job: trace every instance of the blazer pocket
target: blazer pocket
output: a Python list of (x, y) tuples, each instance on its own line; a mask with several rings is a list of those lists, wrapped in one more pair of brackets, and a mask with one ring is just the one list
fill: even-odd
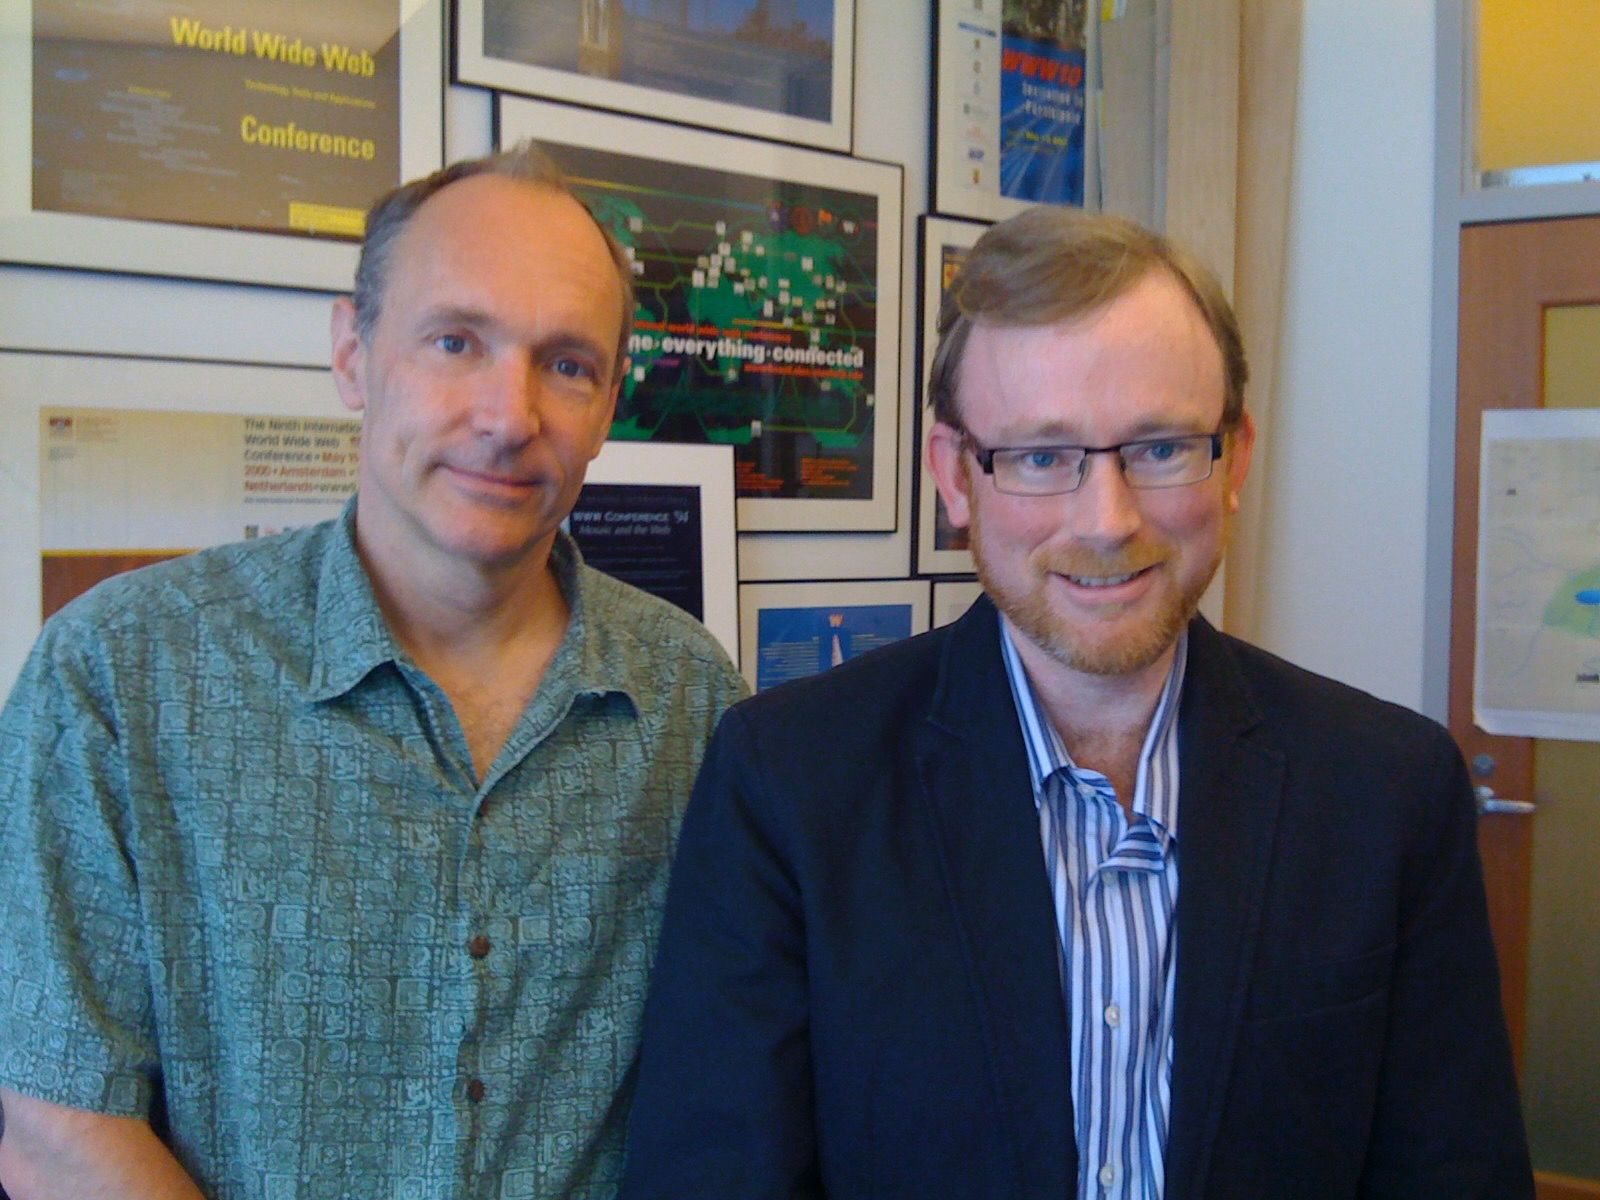
[(1392, 944), (1356, 957), (1331, 962), (1291, 964), (1257, 972), (1252, 979), (1245, 1012), (1245, 1020), (1261, 1021), (1308, 1015), (1321, 1011), (1359, 1003), (1387, 991), (1396, 947)]

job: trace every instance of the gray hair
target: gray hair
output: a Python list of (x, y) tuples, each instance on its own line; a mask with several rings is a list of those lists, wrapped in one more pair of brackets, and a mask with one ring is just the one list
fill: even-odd
[(369, 210), (355, 275), (353, 298), (357, 333), (363, 341), (369, 341), (378, 321), (396, 239), (425, 202), (447, 186), (473, 176), (490, 175), (525, 183), (572, 199), (589, 215), (604, 240), (614, 266), (621, 289), (621, 324), (614, 371), (622, 372), (634, 314), (633, 265), (615, 236), (599, 222), (576, 194), (555, 159), (529, 139), (508, 149), (488, 156), (456, 162), (429, 175), (406, 183), (381, 196)]

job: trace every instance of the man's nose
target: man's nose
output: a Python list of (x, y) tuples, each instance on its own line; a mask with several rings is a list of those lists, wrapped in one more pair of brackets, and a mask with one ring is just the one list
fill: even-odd
[(1115, 545), (1126, 541), (1138, 531), (1143, 521), (1138, 496), (1125, 477), (1118, 452), (1091, 452), (1084, 461), (1084, 476), (1078, 488), (1069, 495), (1072, 529), (1081, 538), (1107, 545)]
[(508, 443), (524, 442), (537, 436), (542, 426), (543, 382), (538, 363), (527, 353), (505, 354), (493, 362), (474, 397), (473, 413), (475, 430), (484, 436), (497, 438)]

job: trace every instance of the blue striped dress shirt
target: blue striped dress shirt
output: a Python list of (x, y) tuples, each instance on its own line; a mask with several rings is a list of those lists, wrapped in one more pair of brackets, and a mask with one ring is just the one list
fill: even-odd
[(1179, 784), (1177, 713), (1186, 661), (1187, 638), (1180, 638), (1172, 669), (1158, 702), (1140, 754), (1130, 822), (1105, 775), (1074, 765), (1037, 699), (1020, 660), (1008, 622), (1002, 621), (1002, 652), (1024, 738), (1058, 927), (1059, 966), (1068, 1020), (1080, 1200), (1158, 1200), (1162, 1197), (1170, 1099), (1175, 945), (1173, 919), (1178, 886), (1177, 827)]

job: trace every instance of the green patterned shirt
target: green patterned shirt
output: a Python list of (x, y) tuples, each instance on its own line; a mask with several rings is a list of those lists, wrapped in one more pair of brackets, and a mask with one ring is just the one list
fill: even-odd
[(342, 519), (289, 535), (210, 550), (108, 581), (48, 622), (0, 719), (0, 1084), (51, 1102), (109, 1114), (148, 1116), (208, 1196), (262, 1198), (611, 1197), (618, 1178), (640, 1017), (672, 847), (703, 749), (722, 710), (744, 692), (738, 674), (705, 629), (675, 608), (586, 568), (566, 538), (552, 557), (573, 618), (541, 686), (481, 786), (450, 703), (391, 637), (352, 545), (353, 505)]

